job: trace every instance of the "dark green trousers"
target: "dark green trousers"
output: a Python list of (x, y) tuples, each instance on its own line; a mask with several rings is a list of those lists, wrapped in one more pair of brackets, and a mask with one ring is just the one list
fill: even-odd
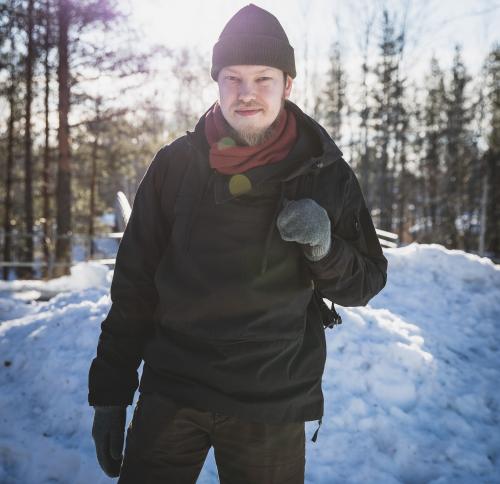
[(147, 394), (141, 393), (134, 411), (133, 418), (127, 430), (124, 457), (118, 484), (195, 484), (208, 452), (212, 446), (221, 484), (303, 484), (305, 467), (305, 422), (271, 424), (243, 421), (237, 418), (179, 405), (171, 399), (157, 394)]

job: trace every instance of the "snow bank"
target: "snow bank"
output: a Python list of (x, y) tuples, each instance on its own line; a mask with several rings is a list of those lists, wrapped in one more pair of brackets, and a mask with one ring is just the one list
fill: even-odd
[(6, 281), (0, 280), (0, 294), (4, 292), (13, 292), (33, 290), (34, 291), (46, 291), (59, 293), (65, 291), (77, 291), (86, 289), (92, 287), (102, 286), (107, 287), (111, 283), (112, 271), (109, 271), (107, 267), (99, 263), (90, 261), (78, 263), (70, 267), (70, 276), (64, 276), (52, 279), (48, 281), (38, 280), (24, 280)]
[[(339, 308), (344, 322), (339, 328), (327, 329), (328, 355), (324, 377), (325, 413), (316, 444), (310, 441), (317, 422), (306, 422), (306, 483), (500, 483), (500, 445), (499, 418), (500, 398), (496, 389), (499, 381), (500, 268), (486, 259), (434, 245), (413, 244), (404, 248), (385, 250), (390, 265), (387, 287), (364, 308)], [(0, 284), (0, 309), (6, 317), (0, 318), (0, 483), (104, 483), (113, 481), (104, 475), (97, 465), (91, 434), (93, 411), (87, 404), (87, 378), (90, 362), (94, 356), (101, 322), (109, 309), (109, 285), (112, 272), (83, 265), (64, 281), (45, 283), (72, 289), (46, 302), (29, 303), (17, 298), (12, 291), (37, 291), (37, 283), (16, 281)], [(198, 481), (203, 484), (218, 482), (212, 449)]]

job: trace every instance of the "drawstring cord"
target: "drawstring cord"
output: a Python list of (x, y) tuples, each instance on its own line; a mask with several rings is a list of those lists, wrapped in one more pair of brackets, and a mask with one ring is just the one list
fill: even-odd
[(319, 429), (322, 423), (322, 416), (318, 421), (318, 427), (315, 432), (311, 440), (314, 442), (316, 442), (317, 437)]

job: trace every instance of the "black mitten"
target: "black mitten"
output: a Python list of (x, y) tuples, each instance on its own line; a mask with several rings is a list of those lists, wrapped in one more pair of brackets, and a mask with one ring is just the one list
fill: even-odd
[(92, 434), (95, 444), (98, 462), (105, 473), (110, 477), (115, 477), (119, 476), (123, 456), (122, 451), (124, 442), (124, 438), (126, 418), (126, 406), (94, 406), (95, 412), (92, 430)]

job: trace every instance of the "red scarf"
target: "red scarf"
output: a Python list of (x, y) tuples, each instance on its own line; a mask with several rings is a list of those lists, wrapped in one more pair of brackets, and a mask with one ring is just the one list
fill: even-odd
[(285, 108), (280, 113), (278, 123), (269, 139), (263, 143), (255, 146), (240, 146), (224, 142), (223, 138), (229, 136), (219, 103), (216, 102), (211, 110), (206, 114), (205, 123), (205, 134), (210, 146), (209, 160), (210, 166), (225, 174), (231, 174), (240, 173), (254, 167), (280, 161), (288, 154), (297, 138), (297, 128), (295, 116), (291, 111)]

